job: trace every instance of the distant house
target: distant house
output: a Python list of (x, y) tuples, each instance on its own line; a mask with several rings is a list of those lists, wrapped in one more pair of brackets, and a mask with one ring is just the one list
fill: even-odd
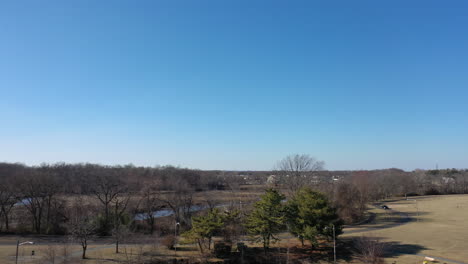
[(279, 182), (278, 177), (275, 175), (269, 175), (267, 179), (267, 184), (270, 185), (277, 185)]
[(337, 176), (332, 176), (332, 180), (333, 182), (338, 181), (341, 179)]

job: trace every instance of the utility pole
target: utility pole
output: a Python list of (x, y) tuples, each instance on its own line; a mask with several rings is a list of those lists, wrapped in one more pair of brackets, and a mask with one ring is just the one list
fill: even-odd
[(15, 264), (19, 263), (18, 262), (18, 258), (19, 244), (19, 239), (17, 242), (16, 253), (16, 257)]
[(333, 223), (333, 232), (334, 248), (334, 264), (336, 264), (336, 241), (335, 230), (335, 226)]
[(417, 221), (419, 221), (419, 209), (417, 201), (417, 199), (415, 199), (416, 208), (417, 212)]
[[(286, 264), (289, 264), (289, 258), (290, 244), (289, 246), (290, 242), (288, 238), (287, 247), (287, 257)], [(287, 228), (288, 234), (290, 233), (289, 224), (287, 224)]]
[(16, 253), (15, 264), (19, 263), (18, 262), (18, 256), (19, 250), (19, 246), (24, 245), (30, 245), (34, 244), (34, 242), (30, 242), (30, 241), (20, 243), (20, 242), (18, 239), (17, 242)]
[(180, 227), (180, 223), (178, 222), (176, 222), (175, 225), (175, 230), (174, 243), (175, 257), (177, 257), (177, 229), (179, 225)]
[[(334, 264), (336, 264), (336, 239), (335, 230), (335, 226), (336, 225), (332, 224), (333, 238), (333, 244), (334, 260)], [(329, 230), (329, 227), (325, 227), (326, 230)]]

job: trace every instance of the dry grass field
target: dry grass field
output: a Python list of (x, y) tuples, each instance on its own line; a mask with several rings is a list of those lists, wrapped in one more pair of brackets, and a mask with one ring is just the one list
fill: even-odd
[(365, 232), (345, 234), (342, 237), (347, 237), (364, 235), (368, 235), (381, 238), (383, 241), (394, 242), (396, 245), (390, 253), (393, 257), (387, 260), (388, 264), (395, 262), (399, 264), (419, 263), (423, 263), (423, 256), (432, 256), (439, 259), (439, 263), (455, 263), (443, 259), (448, 259), (463, 263), (468, 263), (468, 195), (448, 195), (444, 196), (436, 196), (412, 197), (406, 200), (389, 201), (385, 203), (392, 209), (404, 213), (400, 218), (411, 217), (411, 221), (387, 228), (372, 230), (373, 227), (387, 227), (392, 217), (384, 209), (373, 209), (372, 211), (378, 215), (375, 223), (348, 230), (357, 231), (364, 228)]

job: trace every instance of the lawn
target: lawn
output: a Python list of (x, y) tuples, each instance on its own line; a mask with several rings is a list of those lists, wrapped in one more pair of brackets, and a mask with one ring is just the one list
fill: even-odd
[[(393, 215), (382, 209), (375, 209), (370, 210), (378, 215), (375, 223), (362, 226), (358, 228), (348, 229), (356, 231), (363, 229), (366, 231), (361, 233), (343, 234), (343, 238), (364, 235), (370, 235), (381, 238), (385, 241), (397, 243), (390, 254), (394, 256), (386, 262), (392, 263), (394, 261), (401, 264), (410, 263), (422, 263), (423, 255), (438, 257), (454, 260), (463, 263), (468, 263), (468, 195), (447, 195), (443, 196), (410, 197), (411, 200), (403, 200), (389, 201), (385, 202), (390, 208), (404, 213), (413, 219), (412, 221), (396, 226), (375, 230), (368, 230), (372, 227), (380, 226), (385, 228), (397, 215)], [(406, 217), (406, 215), (400, 215), (399, 217)], [(440, 263), (449, 262), (445, 261), (440, 261)], [(418, 254), (421, 256), (414, 256)]]

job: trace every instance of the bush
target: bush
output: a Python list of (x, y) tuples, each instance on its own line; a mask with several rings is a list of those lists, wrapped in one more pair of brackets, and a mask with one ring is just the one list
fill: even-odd
[(387, 245), (379, 241), (379, 239), (371, 237), (362, 237), (354, 240), (354, 246), (358, 257), (362, 264), (384, 264), (384, 256), (387, 249)]
[(222, 242), (216, 242), (214, 245), (214, 253), (217, 258), (225, 258), (230, 256), (231, 252), (232, 246), (230, 243)]
[(164, 246), (168, 249), (174, 249), (175, 244), (176, 240), (175, 242), (175, 236), (173, 235), (167, 235), (167, 236), (163, 238), (161, 242), (163, 246)]
[(237, 244), (237, 248), (238, 252), (241, 252), (247, 250), (248, 246), (241, 242), (240, 242), (238, 243)]

